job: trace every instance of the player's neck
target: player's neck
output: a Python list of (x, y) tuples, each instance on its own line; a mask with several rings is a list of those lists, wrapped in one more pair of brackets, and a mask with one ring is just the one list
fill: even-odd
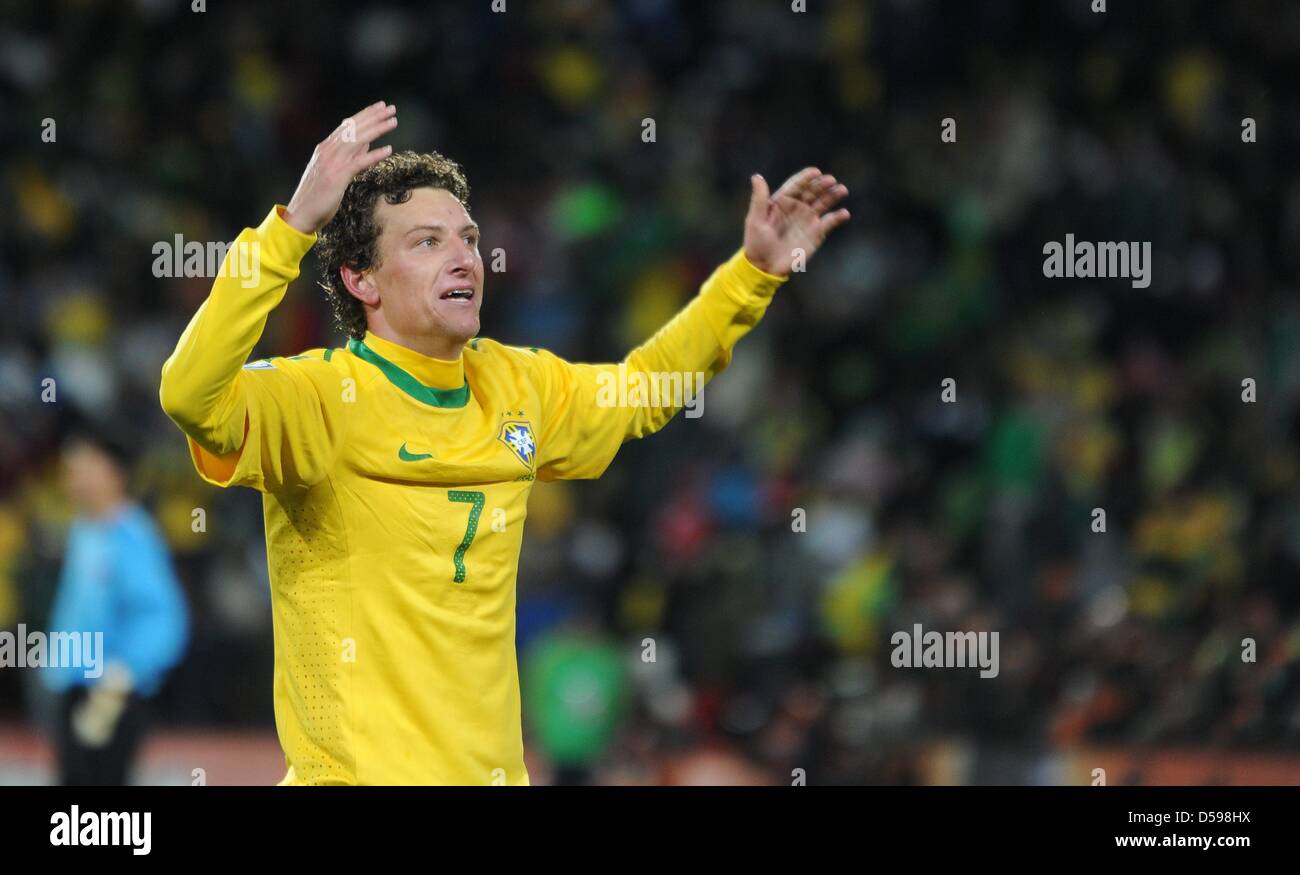
[(406, 344), (401, 340), (384, 336), (372, 326), (364, 338), (364, 345), (381, 358), (405, 372), (425, 386), (441, 389), (458, 389), (466, 383), (463, 360), (460, 354), (463, 344), (459, 344), (450, 358), (443, 358), (450, 350), (438, 350), (443, 355), (432, 355)]
[(447, 362), (459, 360), (466, 341), (444, 337), (424, 335), (420, 336), (405, 336), (399, 334), (386, 325), (372, 324), (368, 325), (368, 338), (377, 336), (390, 343), (429, 358)]
[(115, 493), (108, 493), (95, 496), (87, 503), (86, 511), (89, 516), (98, 522), (109, 522), (116, 518), (127, 506), (127, 500), (125, 494)]

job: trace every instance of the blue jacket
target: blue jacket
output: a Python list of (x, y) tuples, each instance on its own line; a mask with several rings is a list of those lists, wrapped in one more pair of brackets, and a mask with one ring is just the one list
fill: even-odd
[[(72, 525), (50, 623), (52, 632), (103, 632), (103, 644), (100, 669), (117, 660), (125, 664), (133, 677), (135, 691), (144, 697), (156, 693), (168, 671), (180, 661), (188, 641), (188, 614), (183, 594), (173, 569), (167, 549), (151, 517), (138, 504), (126, 503), (108, 519), (77, 518)], [(94, 685), (100, 678), (89, 678), (83, 665), (44, 668), (41, 673), (46, 687), (57, 692), (76, 685)]]

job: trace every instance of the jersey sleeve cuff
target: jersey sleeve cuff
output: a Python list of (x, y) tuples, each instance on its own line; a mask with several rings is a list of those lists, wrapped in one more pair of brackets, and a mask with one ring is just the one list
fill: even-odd
[(710, 284), (720, 291), (736, 305), (741, 306), (769, 302), (777, 289), (788, 280), (788, 276), (779, 276), (765, 272), (750, 262), (741, 248), (736, 251), (730, 259), (722, 264), (711, 279)]
[(743, 246), (732, 259), (740, 261), (740, 268), (748, 280), (755, 283), (769, 283), (773, 289), (789, 280), (789, 275), (782, 276), (769, 273), (754, 265), (745, 254)]
[(296, 269), (301, 261), (317, 240), (317, 234), (305, 234), (287, 223), (283, 217), (284, 205), (276, 204), (256, 230), (257, 236), (263, 250), (262, 257), (275, 264)]

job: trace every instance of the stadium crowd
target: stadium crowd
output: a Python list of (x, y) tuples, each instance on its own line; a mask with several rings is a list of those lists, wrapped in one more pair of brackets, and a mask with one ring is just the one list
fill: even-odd
[[(271, 726), (271, 621), (259, 496), (204, 486), (157, 400), (160, 367), (212, 280), (153, 274), (158, 241), (227, 241), (289, 196), (314, 143), (356, 107), (384, 98), (402, 110), (394, 147), (441, 150), (465, 166), (485, 257), (502, 250), (506, 269), (487, 274), (483, 335), (582, 361), (616, 361), (668, 319), (738, 245), (751, 171), (774, 181), (812, 163), (847, 183), (853, 217), (805, 274), (795, 276), (704, 398), (704, 414), (627, 445), (601, 480), (536, 485), (518, 579), (518, 640), (533, 782), (789, 782), (796, 768), (818, 785), (921, 781), (918, 750), (935, 739), (957, 739), (983, 755), (1048, 753), (1086, 744), (1294, 752), (1300, 744), (1300, 460), (1299, 99), (1279, 84), (1300, 50), (1300, 12), (1294, 4), (1149, 3), (1095, 15), (1085, 3), (826, 2), (796, 14), (788, 3), (578, 2), (331, 7), (168, 3), (18, 4), (0, 24), (4, 209), (0, 226), (0, 629), (47, 621), (69, 522), (56, 471), (61, 437), (76, 419), (111, 420), (134, 435), (133, 485), (165, 532), (193, 616), (191, 650), (158, 699), (158, 723), (170, 727)], [(1066, 237), (1153, 243), (1153, 282), (1044, 278), (1042, 246)], [(891, 634), (923, 627), (1000, 633), (1000, 673), (893, 668)], [(257, 350), (265, 356), (340, 345), (310, 255)], [(0, 670), (0, 719), (41, 722), (41, 693), (26, 675)], [(977, 773), (990, 782), (1033, 779), (1010, 765)], [(956, 142), (940, 139), (945, 117), (956, 121)]]

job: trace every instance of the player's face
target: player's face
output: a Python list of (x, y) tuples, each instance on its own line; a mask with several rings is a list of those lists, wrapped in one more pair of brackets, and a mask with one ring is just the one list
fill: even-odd
[(66, 493), (78, 511), (95, 514), (111, 504), (119, 494), (122, 487), (121, 476), (108, 456), (89, 444), (79, 441), (69, 446), (64, 452), (62, 462), (63, 485)]
[(484, 270), (479, 248), (479, 229), (458, 199), (444, 189), (416, 188), (406, 202), (394, 205), (380, 199), (375, 209), (381, 232), (379, 241), (380, 265), (372, 274), (388, 326), (401, 337), (443, 340), (455, 350), (478, 334)]

